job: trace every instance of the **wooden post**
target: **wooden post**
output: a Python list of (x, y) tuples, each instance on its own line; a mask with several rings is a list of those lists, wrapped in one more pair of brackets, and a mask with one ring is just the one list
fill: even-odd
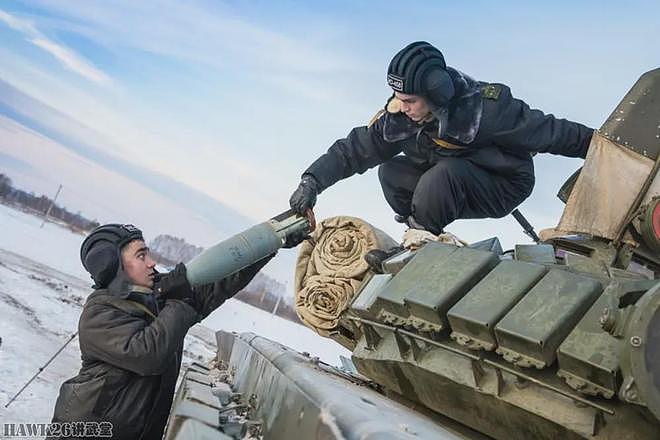
[(54, 197), (44, 215), (44, 217), (41, 225), (40, 228), (44, 228), (43, 227), (45, 223), (48, 219), (49, 214), (52, 209), (59, 194), (62, 188), (62, 184), (60, 184)]

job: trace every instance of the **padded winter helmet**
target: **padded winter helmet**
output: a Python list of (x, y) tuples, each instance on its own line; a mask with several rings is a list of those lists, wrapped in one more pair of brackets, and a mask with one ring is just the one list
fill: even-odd
[(446, 72), (446, 65), (443, 55), (437, 48), (426, 42), (419, 41), (410, 44), (397, 53), (389, 63), (387, 78), (388, 85), (395, 91), (407, 94), (418, 95), (425, 97), (433, 107), (446, 107), (454, 95), (455, 91), (450, 75)]
[(134, 240), (144, 240), (142, 233), (139, 229), (132, 225), (128, 224), (107, 224), (95, 228), (86, 238), (81, 245), (80, 254), (81, 262), (85, 268), (90, 274), (95, 283), (95, 288), (105, 288), (115, 277), (119, 268), (120, 260), (120, 251), (125, 245)]

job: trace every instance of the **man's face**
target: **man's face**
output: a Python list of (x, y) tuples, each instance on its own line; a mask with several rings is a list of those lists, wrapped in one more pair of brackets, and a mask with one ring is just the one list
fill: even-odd
[(395, 96), (401, 103), (401, 111), (412, 120), (415, 122), (421, 122), (430, 116), (430, 109), (426, 101), (423, 97), (416, 95), (411, 95), (398, 92), (395, 92)]
[(142, 240), (133, 240), (122, 248), (121, 255), (124, 271), (132, 283), (136, 285), (149, 288), (153, 288), (154, 278), (154, 271), (155, 263), (150, 254), (149, 249)]

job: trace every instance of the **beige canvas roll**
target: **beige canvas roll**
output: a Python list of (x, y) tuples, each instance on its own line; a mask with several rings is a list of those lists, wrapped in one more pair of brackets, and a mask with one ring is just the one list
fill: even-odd
[(308, 326), (323, 336), (329, 336), (337, 326), (342, 313), (349, 307), (368, 270), (368, 266), (363, 257), (371, 249), (388, 249), (398, 244), (391, 237), (361, 219), (347, 216), (330, 217), (319, 223), (310, 240), (305, 241), (300, 247), (295, 274), (296, 310), (301, 320)]

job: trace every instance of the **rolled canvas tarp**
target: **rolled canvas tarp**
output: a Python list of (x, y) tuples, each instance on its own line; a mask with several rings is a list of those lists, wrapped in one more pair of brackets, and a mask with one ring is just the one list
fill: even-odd
[(295, 277), (296, 311), (302, 322), (323, 336), (329, 336), (337, 327), (342, 313), (349, 307), (369, 268), (363, 257), (370, 249), (388, 249), (398, 244), (391, 237), (361, 219), (347, 216), (330, 217), (319, 223), (311, 238), (301, 245), (297, 261)]

